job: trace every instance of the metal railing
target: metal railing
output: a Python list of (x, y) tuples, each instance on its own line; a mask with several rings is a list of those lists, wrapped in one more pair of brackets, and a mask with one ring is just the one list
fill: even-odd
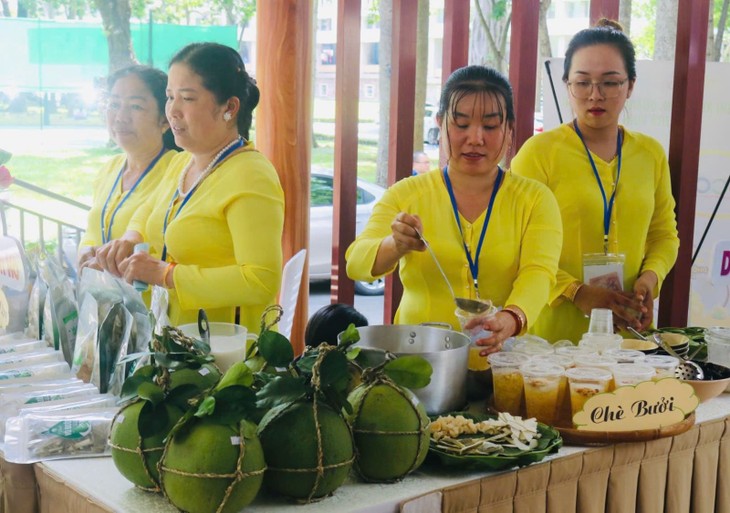
[[(9, 235), (18, 238), (27, 250), (36, 242), (43, 250), (47, 250), (47, 244), (55, 239), (56, 243), (55, 251), (59, 260), (67, 268), (67, 272), (75, 274), (75, 259), (66, 254), (64, 244), (66, 242), (73, 246), (73, 251), (75, 252), (85, 231), (85, 228), (23, 206), (4, 198), (0, 197), (0, 217), (3, 235)], [(87, 205), (35, 185), (20, 179), (14, 178), (11, 186), (17, 186), (84, 211), (89, 211), (91, 207)], [(17, 226), (13, 226), (13, 233), (9, 233), (8, 216), (17, 218)]]

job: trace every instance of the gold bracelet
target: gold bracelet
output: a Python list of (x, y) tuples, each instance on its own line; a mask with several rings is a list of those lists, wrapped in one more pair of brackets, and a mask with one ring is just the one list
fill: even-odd
[(511, 315), (514, 319), (516, 324), (516, 328), (515, 332), (512, 336), (519, 336), (525, 331), (526, 327), (526, 320), (523, 314), (516, 310), (510, 307), (506, 307), (501, 310)]
[(170, 262), (165, 269), (164, 274), (163, 272), (162, 286), (166, 288), (170, 288), (167, 285), (167, 280), (168, 276), (172, 271), (177, 264), (177, 263), (173, 262)]
[(571, 302), (574, 302), (575, 297), (580, 289), (584, 284), (581, 282), (576, 280), (576, 281), (570, 283), (561, 295)]

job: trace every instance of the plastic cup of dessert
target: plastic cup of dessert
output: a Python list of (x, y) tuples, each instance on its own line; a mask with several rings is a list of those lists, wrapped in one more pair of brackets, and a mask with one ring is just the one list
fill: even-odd
[(612, 372), (608, 369), (597, 367), (576, 367), (565, 371), (569, 386), (572, 415), (574, 415), (583, 409), (586, 402), (592, 397), (600, 393), (608, 392), (610, 383), (612, 379)]
[(653, 378), (655, 381), (666, 378), (674, 378), (676, 369), (680, 363), (678, 359), (674, 357), (666, 355), (647, 355), (642, 363), (655, 369), (655, 375)]
[(471, 328), (466, 328), (467, 323), (473, 319), (488, 320), (498, 312), (495, 306), (486, 311), (481, 313), (473, 313), (457, 308), (455, 314), (460, 323), (461, 331), (469, 337), (471, 342), (469, 350), (468, 369), (474, 371), (483, 371), (489, 368), (488, 360), (479, 354), (483, 348), (475, 343), (477, 340), (487, 338), (491, 336), (491, 331), (484, 329), (480, 324)]
[(539, 359), (533, 359), (520, 366), (520, 371), (523, 377), (526, 413), (527, 417), (533, 417), (545, 424), (554, 425), (559, 408), (560, 391), (564, 370), (562, 366)]
[(625, 349), (609, 349), (603, 353), (604, 355), (615, 358), (619, 364), (628, 363), (642, 363), (646, 356), (643, 352), (637, 350)]
[(500, 352), (490, 354), (487, 358), (492, 370), (492, 374), (494, 395), (494, 402), (495, 408), (499, 411), (504, 411), (516, 415), (522, 415), (524, 387), (523, 377), (519, 369), (522, 364), (526, 363), (530, 360), (529, 356), (521, 353), (511, 352)]
[(637, 363), (619, 363), (613, 367), (613, 375), (616, 388), (627, 385), (635, 385), (642, 382), (652, 380), (655, 374), (654, 368), (650, 366)]

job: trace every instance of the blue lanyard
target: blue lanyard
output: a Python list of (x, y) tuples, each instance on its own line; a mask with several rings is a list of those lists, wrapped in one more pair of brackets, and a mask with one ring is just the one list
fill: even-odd
[(609, 201), (608, 200), (595, 163), (590, 151), (578, 126), (576, 118), (573, 122), (574, 129), (582, 142), (591, 165), (593, 172), (598, 184), (602, 196), (604, 207), (604, 253), (608, 253), (608, 238), (612, 213), (621, 170), (622, 156), (622, 145), (623, 135), (620, 129), (618, 131), (616, 152), (618, 161), (616, 179), (612, 194)]
[(479, 258), (495, 200), (498, 191), (504, 174), (503, 170), (498, 165), (498, 173), (493, 188), (489, 202), (485, 219), (477, 246), (475, 257), (473, 259), (464, 238), (463, 231), (461, 226), (457, 204), (452, 185), (448, 175), (448, 167), (444, 168), (443, 173), (445, 182), (450, 198), (454, 214), (460, 234), (462, 238), (462, 242), (468, 262), (472, 276), (475, 290), (478, 294), (478, 270)]
[[(223, 153), (219, 155), (217, 159), (213, 162), (211, 167), (214, 169), (226, 158), (233, 152), (244, 145), (244, 139), (239, 137), (239, 140), (232, 146)], [(165, 215), (163, 226), (163, 241), (165, 240), (165, 236), (168, 225), (168, 220), (173, 206), (179, 195), (179, 190), (176, 188), (172, 197)], [(171, 222), (179, 215), (183, 208), (198, 188), (202, 182), (200, 182), (186, 194), (180, 206), (170, 220)], [(162, 251), (161, 260), (166, 262), (167, 250), (166, 243), (163, 243), (163, 247)]]
[(105, 225), (106, 211), (112, 196), (121, 179), (126, 165), (126, 161), (120, 170), (111, 189), (102, 209), (100, 222), (101, 228), (102, 243), (108, 243), (111, 239), (112, 228), (115, 216), (122, 206), (142, 181), (154, 167), (167, 149), (164, 146), (155, 158), (150, 163), (112, 212), (109, 224), (105, 231)]

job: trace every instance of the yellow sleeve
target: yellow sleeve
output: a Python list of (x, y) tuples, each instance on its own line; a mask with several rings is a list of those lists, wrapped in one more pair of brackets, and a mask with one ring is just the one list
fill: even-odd
[[(539, 138), (531, 137), (522, 146), (511, 162), (511, 171), (517, 175), (522, 176), (536, 180), (550, 187), (549, 178), (550, 174), (544, 157), (547, 150), (549, 149), (541, 147)], [(556, 275), (556, 280), (554, 285), (551, 290), (548, 302), (551, 306), (556, 306), (564, 300), (562, 295), (570, 284), (581, 279), (569, 273), (561, 268), (558, 268)], [(558, 214), (560, 217), (559, 206), (558, 208)]]
[(519, 260), (519, 269), (510, 294), (504, 305), (518, 305), (524, 312), (528, 321), (528, 326), (535, 321), (549, 299), (550, 293), (554, 288), (562, 246), (563, 238), (561, 216), (556, 200), (547, 187), (541, 186), (535, 189), (528, 217), (524, 222)]
[(134, 231), (141, 234), (144, 241), (148, 240), (146, 233), (146, 225), (152, 211), (160, 198), (156, 192), (150, 195), (146, 200), (140, 203), (136, 211), (130, 220), (127, 226), (127, 231)]
[[(281, 242), (284, 219), (284, 195), (275, 172), (269, 163), (270, 171), (263, 179), (260, 173), (254, 173), (249, 168), (243, 179), (250, 180), (225, 208), (224, 215), (231, 234), (235, 264), (207, 268), (204, 264), (179, 264), (175, 269), (174, 279), (177, 295), (182, 309), (213, 308), (268, 304), (279, 290), (282, 268), (282, 247)], [(223, 186), (231, 186), (227, 181)]]
[(391, 225), (397, 214), (404, 209), (399, 205), (398, 187), (393, 186), (386, 190), (381, 199), (377, 202), (369, 219), (363, 231), (348, 248), (346, 252), (346, 271), (349, 278), (356, 281), (365, 281), (369, 282), (393, 272), (397, 268), (397, 264), (382, 275), (372, 276), (372, 270), (380, 245), (385, 238), (392, 233)]
[(80, 241), (79, 246), (89, 246), (94, 247), (101, 246), (102, 242), (101, 225), (101, 212), (114, 181), (125, 159), (125, 155), (121, 154), (116, 156), (102, 167), (93, 182), (93, 194), (91, 208), (88, 214), (87, 219), (86, 231)]
[(660, 175), (654, 192), (655, 200), (655, 206), (651, 220), (646, 242), (646, 253), (641, 268), (641, 272), (652, 271), (658, 276), (658, 287), (654, 292), (655, 298), (664, 279), (673, 266), (677, 258), (679, 243), (675, 213), (675, 202), (672, 194), (669, 168), (667, 159), (662, 150), (662, 159), (660, 169)]

